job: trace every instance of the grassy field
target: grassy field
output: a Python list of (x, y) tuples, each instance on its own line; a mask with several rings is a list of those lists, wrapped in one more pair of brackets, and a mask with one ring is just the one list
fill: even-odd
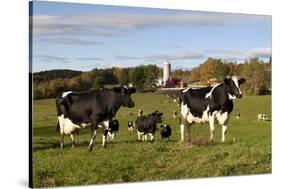
[[(33, 175), (34, 187), (81, 185), (103, 183), (114, 183), (131, 182), (206, 177), (237, 175), (271, 173), (271, 121), (257, 121), (257, 113), (265, 113), (271, 119), (271, 96), (246, 96), (241, 99), (235, 100), (235, 107), (228, 125), (228, 131), (225, 144), (221, 144), (221, 126), (216, 125), (215, 142), (211, 144), (189, 147), (185, 144), (179, 143), (180, 136), (179, 121), (171, 116), (174, 109), (178, 110), (177, 104), (162, 94), (147, 94), (134, 94), (133, 98), (136, 105), (133, 109), (122, 108), (118, 111), (117, 118), (120, 124), (120, 129), (115, 141), (107, 145), (106, 150), (101, 147), (102, 136), (98, 132), (93, 152), (88, 152), (87, 148), (89, 140), (89, 129), (87, 128), (80, 132), (76, 140), (77, 148), (71, 148), (69, 136), (65, 137), (65, 149), (59, 149), (60, 136), (56, 129), (55, 99), (39, 100), (34, 101), (33, 136)], [(156, 131), (156, 142), (136, 142), (137, 133), (127, 133), (127, 123), (128, 119), (135, 120), (137, 111), (141, 107), (147, 113), (158, 110), (164, 113), (164, 122), (172, 125), (172, 135), (169, 142), (161, 141), (159, 130)], [(192, 136), (197, 139), (201, 138), (208, 139), (209, 135), (209, 129), (207, 124), (195, 124), (192, 129)], [(240, 120), (236, 120), (235, 115), (237, 111), (241, 113)]]

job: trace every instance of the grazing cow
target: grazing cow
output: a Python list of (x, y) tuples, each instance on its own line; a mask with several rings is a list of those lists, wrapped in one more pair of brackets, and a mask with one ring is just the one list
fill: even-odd
[(173, 112), (173, 118), (177, 118), (177, 111), (175, 109)]
[(144, 110), (140, 109), (138, 111), (138, 117), (142, 116), (143, 115), (143, 111)]
[(161, 128), (161, 135), (162, 139), (169, 139), (169, 138), (171, 135), (172, 131), (170, 125), (166, 124), (164, 124), (160, 126)]
[(61, 94), (57, 96), (56, 100), (57, 110), (58, 117), (62, 115), (76, 125), (89, 124), (91, 125), (91, 138), (88, 149), (92, 151), (94, 140), (96, 136), (97, 125), (102, 122), (105, 129), (104, 129), (102, 146), (105, 147), (106, 145), (106, 140), (109, 128), (109, 124), (115, 116), (115, 115), (121, 106), (127, 107), (129, 108), (134, 107), (134, 103), (131, 98), (132, 93), (136, 92), (136, 89), (131, 87), (115, 87), (112, 89), (92, 89), (87, 91), (81, 92), (66, 92)]
[(258, 121), (262, 120), (263, 121), (268, 120), (268, 117), (264, 114), (258, 114)]
[(240, 112), (236, 113), (236, 119), (240, 119), (240, 113), (238, 113)]
[(155, 130), (156, 132), (156, 127), (157, 123), (162, 123), (162, 121), (161, 116), (164, 114), (157, 111), (154, 112), (146, 116), (140, 116), (136, 121), (136, 127), (138, 136), (138, 140), (146, 141), (147, 139), (147, 134), (151, 135), (150, 136), (151, 141), (154, 140)]
[(129, 119), (127, 126), (128, 124), (128, 130), (129, 132), (133, 132), (133, 129), (135, 125), (135, 122), (130, 120)]
[(215, 118), (221, 126), (222, 124), (222, 142), (224, 142), (227, 129), (227, 123), (229, 116), (233, 109), (233, 99), (243, 97), (240, 89), (240, 85), (247, 81), (243, 78), (238, 80), (236, 76), (235, 76), (225, 78), (223, 83), (220, 83), (212, 87), (207, 87), (198, 89), (194, 89), (188, 88), (182, 91), (179, 98), (181, 113), (180, 123), (181, 131), (181, 141), (184, 141), (185, 135), (187, 129), (187, 138), (189, 143), (191, 139), (191, 126), (193, 122), (200, 123), (209, 122), (210, 130), (210, 140), (213, 141), (214, 132), (215, 126), (214, 128)]

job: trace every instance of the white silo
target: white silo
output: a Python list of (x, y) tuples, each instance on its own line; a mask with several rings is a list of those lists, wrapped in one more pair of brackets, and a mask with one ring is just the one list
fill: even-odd
[(171, 73), (171, 64), (167, 61), (164, 62), (163, 71), (163, 81), (164, 85), (166, 85), (166, 81), (167, 81)]

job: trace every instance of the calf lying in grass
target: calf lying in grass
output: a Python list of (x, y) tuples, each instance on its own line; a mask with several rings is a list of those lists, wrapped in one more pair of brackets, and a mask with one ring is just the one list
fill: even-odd
[(164, 114), (157, 111), (154, 112), (146, 116), (140, 116), (136, 121), (136, 127), (138, 136), (138, 140), (146, 141), (147, 139), (147, 134), (150, 135), (150, 140), (152, 141), (154, 140), (155, 130), (156, 132), (156, 127), (157, 123), (162, 123), (162, 121), (161, 116)]

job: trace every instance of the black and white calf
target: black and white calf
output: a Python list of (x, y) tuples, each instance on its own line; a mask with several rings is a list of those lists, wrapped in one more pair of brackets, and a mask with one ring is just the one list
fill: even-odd
[(236, 113), (236, 119), (240, 119), (240, 113), (238, 113), (240, 112)]
[(268, 116), (267, 118), (266, 114), (261, 113), (263, 114), (258, 114), (258, 121), (263, 120), (261, 121), (265, 121), (268, 120)]
[(128, 126), (128, 130), (129, 132), (133, 132), (134, 126), (135, 126), (135, 122), (131, 120), (129, 120), (127, 126)]
[(188, 88), (182, 91), (179, 98), (181, 113), (180, 117), (181, 123), (180, 125), (181, 129), (181, 141), (184, 141), (186, 132), (187, 130), (187, 139), (189, 143), (191, 139), (191, 126), (194, 122), (199, 123), (209, 122), (210, 130), (210, 140), (213, 141), (214, 139), (214, 128), (215, 118), (221, 126), (222, 124), (222, 142), (224, 142), (227, 129), (227, 122), (230, 115), (233, 109), (233, 99), (243, 97), (240, 89), (240, 85), (244, 83), (246, 79), (239, 79), (235, 76), (225, 78), (223, 83), (218, 84), (213, 87), (209, 87), (198, 89), (192, 89)]
[(138, 136), (138, 140), (146, 141), (147, 139), (147, 134), (150, 135), (150, 139), (151, 141), (154, 140), (155, 130), (156, 132), (156, 127), (157, 123), (162, 123), (162, 118), (160, 117), (164, 114), (157, 111), (154, 112), (146, 116), (141, 116), (137, 118), (136, 123), (136, 127)]
[(162, 139), (169, 139), (169, 137), (170, 137), (172, 133), (172, 130), (170, 126), (171, 125), (165, 124), (161, 125), (160, 124), (161, 130), (161, 135)]
[(100, 122), (98, 126), (104, 128), (104, 129), (106, 128), (106, 124), (110, 125), (108, 126), (108, 130), (104, 130), (104, 135), (108, 136), (106, 137), (108, 142), (113, 141), (114, 138), (117, 134), (119, 130), (119, 121), (116, 119), (111, 120), (113, 121), (109, 121), (107, 124), (107, 121), (101, 123)]
[(175, 109), (173, 112), (173, 118), (177, 118), (177, 111)]
[(138, 117), (142, 116), (143, 115), (143, 111), (144, 110), (140, 109), (138, 111)]
[(103, 148), (107, 144), (105, 143), (107, 136), (109, 128), (109, 123), (114, 119), (115, 115), (121, 106), (127, 107), (129, 108), (134, 107), (134, 103), (131, 98), (131, 94), (135, 92), (135, 88), (129, 87), (115, 87), (112, 89), (94, 89), (82, 92), (66, 92), (61, 94), (57, 96), (56, 100), (57, 112), (58, 118), (63, 115), (63, 118), (70, 120), (73, 124), (78, 125), (90, 125), (91, 131), (91, 139), (89, 145), (89, 150), (92, 150), (98, 124), (103, 122), (103, 125), (105, 129), (103, 136)]

